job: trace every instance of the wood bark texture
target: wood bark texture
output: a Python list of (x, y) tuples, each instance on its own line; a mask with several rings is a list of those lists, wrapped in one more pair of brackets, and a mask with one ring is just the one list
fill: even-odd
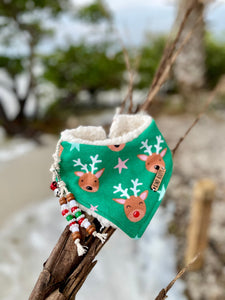
[[(82, 229), (82, 245), (89, 247), (87, 254), (84, 256), (78, 256), (71, 234), (67, 226), (60, 237), (55, 247), (46, 262), (44, 263), (42, 272), (41, 272), (33, 290), (28, 300), (38, 300), (49, 299), (47, 300), (75, 299), (76, 294), (80, 288), (97, 261), (93, 261), (103, 245), (100, 240), (91, 236), (87, 237), (85, 231)], [(108, 234), (106, 243), (116, 229), (109, 227), (103, 230), (103, 232)]]

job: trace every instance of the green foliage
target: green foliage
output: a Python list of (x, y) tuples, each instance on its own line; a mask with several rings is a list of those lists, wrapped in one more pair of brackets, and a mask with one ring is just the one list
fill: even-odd
[(97, 0), (89, 5), (83, 7), (79, 9), (77, 15), (79, 19), (84, 21), (88, 23), (98, 23), (105, 20), (109, 22), (112, 18), (112, 16), (110, 12), (107, 8), (105, 3), (101, 0)]
[(125, 68), (123, 56), (121, 52), (116, 52), (112, 58), (107, 55), (110, 45), (106, 43), (95, 44), (93, 45), (80, 44), (75, 46), (71, 46), (65, 50), (58, 50), (53, 54), (45, 59), (44, 63), (46, 70), (44, 76), (47, 80), (51, 81), (59, 90), (63, 98), (67, 98), (71, 96), (75, 99), (76, 95), (81, 91), (84, 90), (88, 91), (91, 95), (95, 95), (99, 90), (107, 90), (120, 87), (123, 81), (122, 79)]
[(68, 1), (66, 0), (14, 0), (9, 1), (0, 1), (0, 15), (5, 17), (14, 19), (16, 21), (20, 21), (19, 18), (25, 13), (33, 13), (35, 9), (36, 10), (48, 9), (51, 13), (56, 14), (60, 12), (68, 5)]
[(205, 42), (206, 60), (206, 74), (207, 86), (211, 88), (212, 88), (216, 85), (219, 80), (221, 76), (225, 74), (225, 41), (220, 41), (216, 40), (213, 36), (208, 33), (209, 34), (206, 34)]
[[(0, 16), (1, 14), (0, 32), (1, 46), (5, 48), (4, 55), (1, 56), (0, 61), (0, 68), (3, 68), (10, 75), (12, 80), (14, 80), (16, 76), (24, 72), (31, 72), (33, 61), (36, 54), (36, 49), (42, 40), (48, 36), (52, 35), (52, 30), (46, 29), (41, 16), (44, 13), (49, 16), (55, 16), (60, 12), (62, 12), (62, 7), (69, 1), (63, 0), (64, 1), (58, 0), (17, 0), (13, 1), (0, 1)], [(14, 53), (17, 53), (17, 49), (15, 49), (15, 40), (19, 40), (21, 39), (24, 41), (20, 48), (26, 48), (23, 56), (19, 57)]]
[(164, 35), (160, 35), (158, 36), (149, 36), (146, 43), (141, 47), (140, 52), (140, 61), (138, 70), (140, 77), (140, 79), (136, 86), (136, 87), (141, 89), (149, 87), (150, 83), (151, 83), (156, 70), (159, 64), (165, 45), (166, 41), (166, 37)]
[[(24, 125), (30, 124), (25, 113), (25, 106), (31, 95), (35, 95), (34, 99), (36, 109), (33, 113), (33, 117), (37, 119), (39, 117), (38, 112), (38, 99), (41, 95), (37, 88), (40, 82), (43, 82), (47, 78), (54, 83), (60, 92), (58, 97), (62, 100), (61, 94), (69, 99), (73, 99), (77, 92), (83, 89), (88, 89), (90, 93), (94, 94), (102, 85), (105, 90), (120, 83), (117, 79), (119, 61), (116, 56), (117, 63), (114, 64), (106, 54), (107, 48), (101, 49), (102, 46), (90, 47), (82, 45), (72, 46), (68, 50), (56, 51), (44, 60), (46, 64), (45, 78), (40, 72), (40, 65), (45, 66), (41, 63), (43, 57), (40, 53), (42, 43), (47, 36), (49, 44), (51, 44), (51, 37), (54, 33), (53, 30), (49, 30), (49, 26), (48, 20), (57, 21), (61, 15), (69, 18), (71, 22), (74, 15), (76, 19), (80, 19), (85, 22), (98, 24), (102, 21), (110, 20), (111, 16), (103, 1), (98, 0), (94, 3), (88, 6), (81, 8), (79, 12), (76, 11), (73, 0), (5, 0), (0, 2), (0, 41), (1, 45), (0, 60), (0, 68), (4, 70), (8, 74), (11, 81), (7, 86), (1, 82), (1, 87), (6, 89), (11, 92), (18, 108), (18, 112), (14, 120), (8, 120), (6, 116), (5, 128), (7, 132), (11, 134), (20, 132), (24, 132)], [(17, 78), (23, 73), (27, 75), (27, 83), (22, 96), (17, 89)], [(17, 124), (16, 128), (16, 132), (13, 123), (15, 120)], [(58, 106), (60, 109), (64, 109), (63, 104)], [(107, 70), (110, 76), (105, 75)], [(4, 116), (8, 115), (3, 112)]]
[(15, 76), (23, 72), (24, 68), (23, 66), (23, 62), (24, 58), (22, 57), (12, 57), (10, 58), (6, 56), (0, 56), (0, 68), (4, 68), (7, 73), (13, 78), (17, 77)]

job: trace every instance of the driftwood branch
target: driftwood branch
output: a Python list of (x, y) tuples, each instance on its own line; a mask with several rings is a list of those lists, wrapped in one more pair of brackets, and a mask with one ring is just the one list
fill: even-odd
[[(52, 299), (56, 300), (67, 299), (73, 299), (97, 261), (94, 260), (96, 256), (103, 246), (102, 242), (97, 238), (89, 237), (87, 238), (84, 230), (82, 230), (82, 244), (90, 248), (85, 256), (78, 256), (71, 234), (67, 225), (48, 259), (44, 264), (43, 269), (29, 298), (31, 300), (37, 300)], [(103, 229), (103, 232), (108, 234), (107, 242), (115, 230), (111, 227)]]

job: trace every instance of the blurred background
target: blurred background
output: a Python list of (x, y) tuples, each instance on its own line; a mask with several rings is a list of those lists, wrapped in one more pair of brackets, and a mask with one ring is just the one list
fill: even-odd
[[(109, 126), (116, 109), (126, 96), (129, 79), (122, 48), (126, 47), (132, 65), (135, 71), (133, 97), (135, 106), (144, 102), (168, 37), (179, 25), (189, 1), (181, 0), (140, 1), (98, 0), (94, 1), (80, 0), (5, 0), (0, 2), (0, 168), (1, 182), (0, 239), (0, 300), (27, 299), (50, 252), (57, 241), (66, 224), (60, 212), (58, 201), (53, 196), (49, 188), (51, 177), (49, 170), (56, 144), (61, 130), (82, 125), (98, 125)], [(78, 300), (94, 298), (103, 299), (154, 299), (162, 288), (166, 286), (180, 268), (185, 265), (185, 258), (190, 241), (187, 234), (196, 195), (193, 187), (206, 176), (216, 187), (209, 215), (206, 248), (202, 265), (179, 280), (168, 294), (170, 299), (225, 300), (225, 204), (224, 199), (225, 165), (225, 86), (221, 84), (212, 105), (180, 147), (174, 159), (174, 173), (163, 203), (140, 241), (132, 240), (118, 230), (104, 247), (99, 255), (97, 264), (77, 296)], [(149, 111), (172, 149), (204, 106), (210, 93), (225, 74), (225, 1), (215, 1), (199, 1), (186, 25), (184, 33), (188, 32), (198, 16), (203, 16), (203, 20), (176, 62), (168, 80), (161, 89)]]

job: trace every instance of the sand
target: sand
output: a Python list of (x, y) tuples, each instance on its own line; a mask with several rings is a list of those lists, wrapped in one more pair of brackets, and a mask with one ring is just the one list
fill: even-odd
[(21, 155), (1, 165), (0, 171), (1, 185), (1, 199), (0, 222), (0, 227), (4, 225), (10, 218), (13, 215), (18, 211), (29, 205), (36, 203), (52, 196), (52, 192), (49, 188), (51, 181), (51, 174), (49, 170), (52, 160), (52, 155), (55, 149), (56, 143), (57, 141), (55, 137), (48, 135), (44, 135), (42, 138), (43, 146), (36, 146), (31, 150), (23, 155)]

